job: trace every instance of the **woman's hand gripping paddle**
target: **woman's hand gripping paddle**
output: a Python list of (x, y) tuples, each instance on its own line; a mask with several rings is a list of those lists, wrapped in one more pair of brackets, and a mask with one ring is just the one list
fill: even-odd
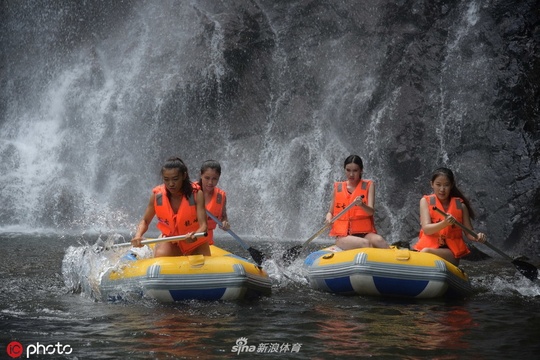
[[(493, 245), (486, 241), (483, 244), (487, 246), (493, 250), (512, 263), (520, 273), (532, 281), (536, 280), (538, 277), (538, 269), (533, 265), (524, 261), (512, 258), (497, 248)], [(455, 224), (462, 228), (466, 232), (476, 238), (479, 236), (473, 231), (462, 224), (456, 220)], [(441, 215), (448, 216), (445, 212), (440, 209), (434, 206), (433, 209), (441, 214)]]
[[(335, 216), (327, 223), (301, 245), (297, 245), (287, 250), (282, 256), (283, 260), (286, 264), (290, 264), (292, 262), (297, 259), (301, 252), (302, 248), (308, 244), (320, 235), (328, 228), (339, 218), (348, 211), (354, 206), (358, 204), (360, 200), (355, 200), (346, 207)], [(363, 196), (360, 198), (363, 199)]]
[[(223, 229), (226, 231), (246, 250), (248, 251), (255, 262), (260, 266), (265, 258), (265, 255), (260, 251), (251, 247), (248, 247), (248, 245), (230, 229)], [(221, 221), (207, 210), (206, 211), (208, 216), (213, 220), (221, 227), (223, 227), (223, 225)]]

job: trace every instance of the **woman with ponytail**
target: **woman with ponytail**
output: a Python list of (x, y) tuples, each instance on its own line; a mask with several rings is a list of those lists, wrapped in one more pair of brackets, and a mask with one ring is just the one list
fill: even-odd
[(161, 243), (156, 245), (154, 252), (154, 257), (168, 256), (193, 255), (197, 254), (210, 256), (209, 238), (195, 238), (193, 234), (207, 231), (207, 219), (205, 208), (204, 195), (198, 184), (190, 181), (187, 167), (179, 157), (170, 157), (162, 167), (161, 172), (163, 184), (156, 186), (153, 190), (144, 215), (139, 224), (135, 235), (131, 241), (134, 247), (140, 247), (143, 234), (148, 230), (149, 225), (156, 215), (158, 222), (157, 226), (163, 237), (183, 235), (188, 235), (188, 240)]
[[(453, 172), (447, 168), (437, 168), (433, 174), (430, 182), (433, 194), (423, 196), (420, 202), (420, 213), (421, 229), (415, 249), (419, 251), (432, 253), (446, 260), (455, 265), (459, 265), (459, 258), (471, 253), (463, 239), (463, 230), (456, 225), (457, 221), (472, 230), (471, 219), (474, 219), (474, 214), (469, 201), (457, 187)], [(464, 234), (472, 241), (486, 242), (486, 235), (478, 232), (478, 238), (474, 238), (471, 234)], [(442, 210), (447, 216), (440, 214), (435, 208)]]

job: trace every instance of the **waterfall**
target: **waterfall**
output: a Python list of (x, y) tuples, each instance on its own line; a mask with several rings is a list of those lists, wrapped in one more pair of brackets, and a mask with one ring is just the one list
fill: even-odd
[[(529, 219), (534, 216), (530, 209), (538, 192), (538, 109), (529, 111), (537, 122), (521, 114), (512, 104), (525, 96), (507, 100), (512, 91), (535, 99), (538, 90), (523, 81), (531, 64), (511, 54), (532, 45), (522, 34), (530, 30), (535, 18), (519, 16), (530, 2), (516, 2), (515, 10), (501, 1), (454, 1), (447, 3), (374, 1), (357, 3), (242, 1), (219, 3), (212, 1), (140, 1), (115, 3), (54, 4), (30, 1), (5, 1), (2, 16), (1, 119), (0, 228), (73, 230), (132, 231), (143, 213), (152, 187), (160, 183), (159, 167), (169, 155), (180, 155), (188, 164), (191, 180), (197, 180), (200, 163), (209, 158), (220, 160), (224, 171), (219, 185), (229, 193), (228, 212), (235, 231), (271, 240), (306, 238), (322, 225), (329, 204), (331, 183), (343, 179), (343, 160), (352, 153), (364, 158), (365, 177), (376, 181), (377, 226), (388, 241), (413, 238), (418, 233), (418, 200), (428, 190), (430, 172), (441, 164), (452, 168), (480, 214), (478, 225), (498, 232), (498, 243), (529, 224), (508, 219)], [(504, 167), (531, 186), (533, 192), (512, 192), (516, 179), (497, 174)], [(524, 153), (528, 160), (515, 167), (516, 153)], [(478, 171), (493, 179), (489, 189)]]

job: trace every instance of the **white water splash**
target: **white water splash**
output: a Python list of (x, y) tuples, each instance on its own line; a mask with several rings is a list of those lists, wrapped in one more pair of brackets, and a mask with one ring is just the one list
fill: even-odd
[(141, 258), (147, 258), (153, 256), (152, 250), (146, 246), (142, 248), (138, 249), (133, 248), (129, 249), (122, 248), (114, 249), (113, 244), (118, 243), (125, 242), (123, 236), (119, 235), (110, 235), (104, 242), (100, 237), (94, 245), (70, 246), (66, 251), (62, 264), (62, 273), (66, 287), (70, 291), (74, 293), (78, 293), (95, 301), (100, 301), (104, 300), (100, 290), (100, 285), (103, 277), (110, 269), (119, 269), (126, 263), (123, 259), (126, 254), (130, 252), (136, 253)]

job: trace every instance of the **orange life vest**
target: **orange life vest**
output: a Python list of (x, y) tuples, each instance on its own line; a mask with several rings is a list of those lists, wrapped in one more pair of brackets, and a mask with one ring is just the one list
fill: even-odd
[[(187, 198), (183, 196), (178, 210), (176, 214), (174, 213), (168, 197), (166, 188), (164, 184), (157, 186), (152, 190), (155, 195), (154, 208), (158, 222), (157, 227), (165, 237), (182, 235), (197, 230), (199, 226), (197, 215), (197, 207), (195, 195), (200, 189), (197, 183), (192, 183), (193, 193)], [(196, 248), (202, 244), (209, 241), (207, 237), (199, 238), (196, 241), (189, 243), (185, 241), (178, 241), (177, 244), (184, 255), (188, 255)]]
[[(445, 246), (451, 250), (455, 258), (460, 258), (470, 253), (470, 251), (464, 242), (461, 228), (456, 225), (452, 225), (446, 227), (438, 232), (430, 235), (425, 234), (422, 229), (419, 235), (419, 239), (414, 248), (419, 251), (425, 248), (438, 248)], [(431, 222), (436, 223), (444, 220), (445, 216), (432, 209), (435, 206), (442, 210), (443, 207), (436, 195), (426, 195), (424, 197), (428, 203)], [(448, 209), (446, 212), (450, 214), (459, 222), (463, 222), (463, 202), (461, 198), (453, 197), (450, 200), (450, 204)]]
[[(359, 206), (354, 206), (334, 222), (330, 232), (330, 236), (346, 236), (351, 234), (370, 233), (377, 233), (374, 224), (374, 220), (373, 216), (368, 214)], [(334, 183), (334, 201), (333, 216), (335, 216), (359, 196), (364, 196), (364, 202), (368, 202), (368, 190), (372, 183), (372, 180), (362, 180), (356, 187), (352, 194), (347, 191), (347, 182), (338, 182)]]
[[(223, 208), (226, 202), (226, 193), (221, 189), (215, 186), (212, 197), (209, 202), (205, 204), (206, 208), (209, 212), (220, 220), (222, 220), (223, 212)], [(213, 235), (213, 230), (217, 228), (217, 223), (209, 217), (207, 219), (208, 231), (209, 244), (214, 244)]]

